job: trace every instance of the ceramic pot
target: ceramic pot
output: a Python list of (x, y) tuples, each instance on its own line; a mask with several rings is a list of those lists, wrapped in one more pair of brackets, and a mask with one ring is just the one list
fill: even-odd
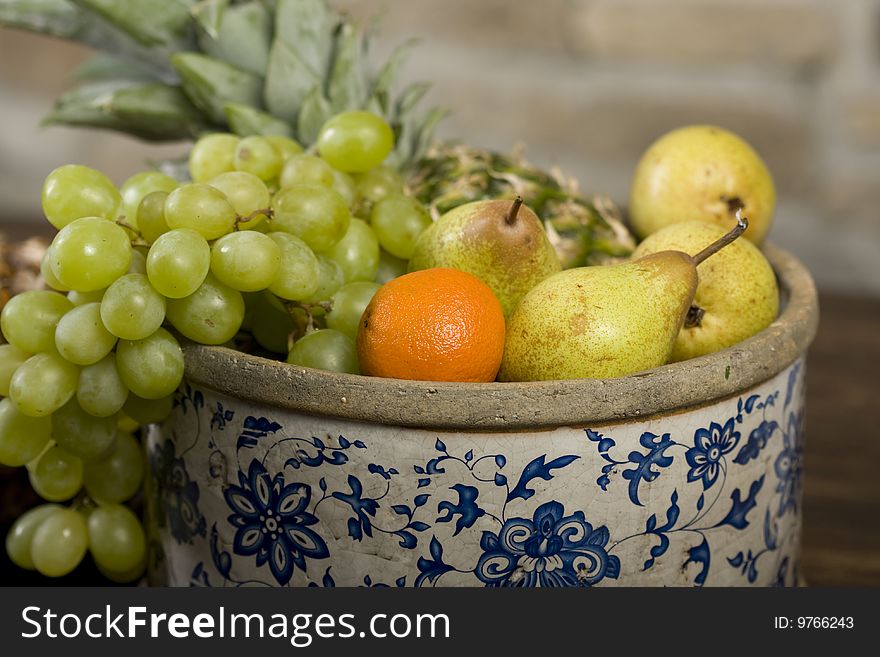
[(424, 586), (791, 585), (797, 582), (800, 538), (805, 356), (818, 322), (816, 291), (808, 272), (790, 255), (769, 245), (765, 250), (778, 276), (782, 298), (780, 318), (763, 332), (723, 352), (617, 379), (523, 383), (461, 384), (400, 381), (321, 372), (275, 362), (221, 348), (190, 346), (185, 349), (187, 375), (169, 420), (149, 433), (151, 533), (155, 550), (151, 577), (154, 584), (229, 586)]

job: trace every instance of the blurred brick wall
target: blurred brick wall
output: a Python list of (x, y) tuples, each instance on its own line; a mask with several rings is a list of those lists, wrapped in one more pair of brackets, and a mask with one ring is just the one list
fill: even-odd
[[(504, 151), (524, 143), (529, 160), (544, 166), (557, 165), (578, 178), (584, 191), (602, 191), (625, 203), (632, 169), (644, 148), (664, 131), (688, 123), (716, 123), (740, 133), (764, 156), (775, 177), (781, 201), (772, 239), (803, 257), (823, 286), (880, 291), (880, 0), (338, 0), (332, 3), (361, 18), (385, 13), (378, 53), (414, 36), (421, 40), (405, 72), (410, 79), (430, 80), (435, 84), (427, 102), (449, 106), (455, 113), (441, 125), (441, 135)], [(54, 95), (68, 83), (70, 70), (83, 51), (69, 46), (50, 46), (47, 40), (0, 31), (0, 186), (4, 207), (34, 212), (41, 176), (56, 163), (78, 161), (104, 167), (120, 181), (146, 157), (180, 151), (180, 147), (146, 148), (128, 139), (56, 128), (37, 131), (38, 118)]]

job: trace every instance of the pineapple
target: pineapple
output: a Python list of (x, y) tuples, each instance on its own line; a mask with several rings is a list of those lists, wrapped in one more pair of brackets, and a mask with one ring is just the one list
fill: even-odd
[(305, 145), (313, 144), (324, 121), (342, 110), (363, 108), (383, 116), (395, 130), (396, 146), (389, 163), (404, 174), (410, 192), (431, 207), (434, 217), (460, 204), (478, 199), (522, 196), (542, 219), (565, 267), (602, 263), (629, 255), (635, 244), (614, 206), (607, 199), (583, 197), (559, 172), (547, 173), (529, 165), (518, 155), (504, 155), (434, 140), (434, 130), (446, 111), (437, 107), (421, 113), (417, 107), (429, 86), (415, 83), (395, 94), (394, 83), (410, 44), (400, 47), (375, 74), (370, 71), (366, 58), (373, 31), (329, 9), (323, 0), (0, 0), (0, 23), (82, 42), (102, 51), (79, 70), (80, 86), (60, 97), (47, 122), (105, 128), (156, 141), (194, 139), (208, 131), (230, 131), (243, 136), (255, 134), (291, 136)]

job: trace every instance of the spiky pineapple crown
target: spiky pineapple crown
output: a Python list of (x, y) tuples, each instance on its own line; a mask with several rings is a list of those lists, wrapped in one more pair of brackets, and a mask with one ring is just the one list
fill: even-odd
[(53, 123), (108, 128), (154, 141), (192, 139), (207, 131), (225, 130), (241, 134), (282, 134), (311, 145), (324, 122), (343, 109), (364, 108), (383, 116), (392, 125), (397, 137), (392, 164), (401, 168), (420, 159), (432, 141), (434, 131), (445, 110), (434, 108), (421, 115), (415, 109), (429, 85), (413, 84), (395, 94), (393, 88), (409, 43), (396, 50), (375, 75), (365, 68), (372, 31), (331, 10), (324, 0), (53, 0), (9, 0), (0, 4), (0, 23), (76, 41), (110, 53), (93, 56), (78, 72), (80, 86), (62, 96), (47, 120)]
[(446, 110), (435, 108), (422, 113), (417, 107), (430, 85), (414, 83), (395, 92), (395, 82), (411, 42), (397, 49), (378, 71), (369, 70), (367, 53), (374, 30), (333, 11), (320, 0), (0, 0), (0, 23), (83, 43), (107, 52), (90, 59), (79, 71), (80, 86), (60, 97), (47, 122), (112, 129), (152, 141), (192, 139), (207, 131), (230, 131), (240, 135), (283, 134), (311, 146), (325, 120), (345, 109), (366, 109), (384, 117), (395, 131), (396, 145), (388, 163), (406, 173), (410, 191), (437, 214), (468, 201), (519, 196), (543, 219), (549, 236), (566, 267), (595, 264), (629, 255), (635, 242), (608, 200), (582, 197), (561, 175), (549, 174), (526, 164), (520, 157), (502, 155), (464, 145), (433, 142), (435, 129)]

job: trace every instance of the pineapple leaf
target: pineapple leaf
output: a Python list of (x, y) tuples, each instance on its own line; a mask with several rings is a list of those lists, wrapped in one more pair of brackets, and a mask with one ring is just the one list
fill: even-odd
[(395, 119), (399, 119), (402, 117), (406, 117), (411, 113), (413, 109), (430, 89), (430, 83), (414, 83), (404, 90), (397, 101), (396, 106), (396, 114)]
[(77, 68), (75, 74), (77, 79), (86, 82), (92, 82), (127, 79), (133, 81), (149, 82), (157, 80), (154, 73), (148, 69), (140, 67), (134, 62), (112, 55), (103, 53), (99, 53), (89, 59)]
[(197, 53), (177, 53), (171, 57), (171, 63), (181, 78), (183, 90), (195, 106), (204, 112), (212, 123), (225, 126), (226, 118), (223, 107), (229, 102), (239, 102), (257, 107), (261, 107), (262, 80), (257, 76)]
[(297, 137), (302, 144), (313, 144), (316, 140), (322, 126), (334, 113), (329, 102), (323, 95), (320, 85), (316, 85), (307, 96), (303, 102), (300, 111), (297, 124)]
[(235, 103), (227, 103), (224, 107), (225, 114), (230, 128), (234, 133), (240, 136), (261, 135), (271, 135), (292, 136), (293, 131), (290, 125), (269, 114), (248, 106)]
[(295, 50), (301, 63), (311, 72), (316, 79), (324, 79), (329, 68), (332, 54), (333, 36), (336, 31), (339, 19), (328, 7), (325, 0), (278, 0), (275, 4), (275, 41), (284, 43), (288, 48)]
[(54, 110), (44, 119), (44, 123), (104, 128), (122, 131), (147, 140), (169, 140), (191, 138), (197, 133), (180, 117), (194, 108), (185, 105), (186, 99), (179, 96), (172, 100), (175, 95), (174, 88), (161, 85), (132, 86), (129, 80), (115, 80), (84, 85), (65, 94), (60, 98)]
[(193, 17), (196, 22), (198, 44), (204, 50), (206, 50), (204, 38), (209, 41), (216, 41), (219, 37), (222, 18), (229, 5), (232, 0), (206, 0), (192, 8), (191, 12)]
[(264, 92), (265, 104), (271, 113), (283, 120), (295, 123), (301, 106), (312, 89), (317, 85), (322, 86), (322, 77), (315, 75), (304, 63), (297, 52), (277, 38), (273, 44), (269, 58)]
[(230, 0), (207, 0), (193, 7), (193, 14), (197, 27), (197, 36), (199, 47), (208, 55), (248, 72), (262, 76), (267, 68), (272, 32), (272, 18), (265, 6), (260, 2), (253, 0), (239, 4), (229, 5)]
[(401, 68), (407, 59), (412, 49), (417, 42), (416, 38), (410, 40), (398, 46), (393, 52), (376, 77), (373, 86), (372, 91), (373, 95), (382, 99), (383, 107), (385, 107), (384, 112), (387, 112), (387, 99), (389, 98)]
[(162, 49), (144, 47), (130, 36), (98, 16), (73, 4), (67, 0), (4, 0), (0, 5), (0, 24), (81, 43), (97, 49), (117, 53), (142, 67), (148, 68), (163, 81), (174, 82), (176, 77), (168, 62), (168, 52)]
[(346, 23), (341, 26), (337, 42), (337, 47), (327, 89), (328, 96), (332, 109), (337, 112), (356, 107), (362, 107), (367, 98), (366, 74), (363, 67), (364, 51), (363, 35), (352, 23)]
[(200, 114), (179, 87), (159, 84), (153, 84), (123, 89), (115, 93), (110, 102), (110, 111), (127, 124), (137, 126), (141, 135), (150, 140), (163, 140), (176, 137), (178, 139), (194, 139), (207, 128), (202, 123)]
[(100, 16), (144, 46), (149, 47), (158, 46), (173, 50), (189, 49), (194, 45), (189, 8), (186, 3), (179, 0), (72, 0), (75, 4)]
[(413, 135), (410, 152), (407, 155), (402, 164), (407, 164), (414, 165), (425, 156), (428, 150), (434, 142), (436, 130), (440, 122), (450, 114), (450, 109), (443, 107), (435, 107), (429, 111), (419, 124), (417, 132)]

